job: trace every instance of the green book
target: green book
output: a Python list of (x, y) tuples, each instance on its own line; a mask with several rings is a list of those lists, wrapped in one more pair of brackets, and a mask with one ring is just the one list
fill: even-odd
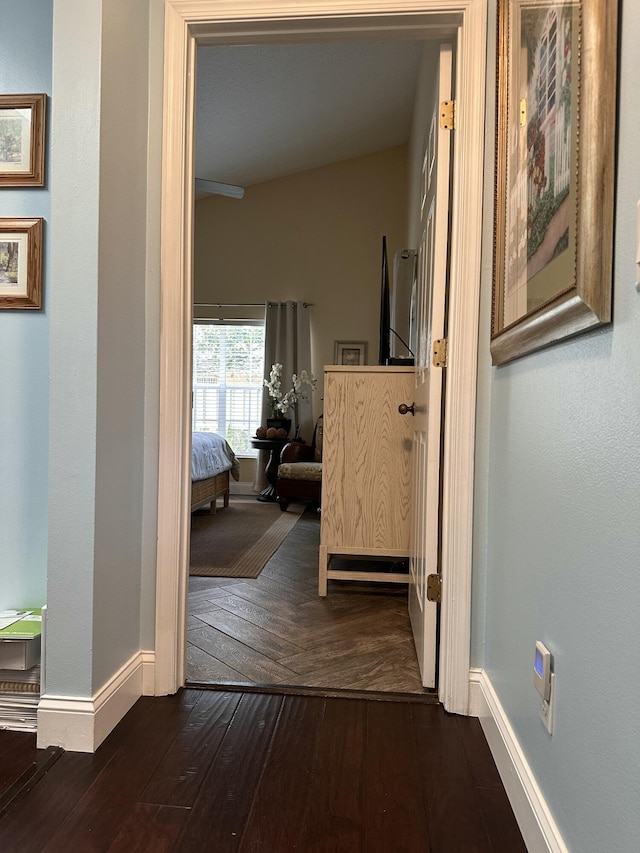
[(41, 634), (42, 626), (42, 621), (41, 608), (24, 608), (24, 610), (18, 614), (18, 618), (6, 627), (0, 629), (0, 640), (33, 639)]

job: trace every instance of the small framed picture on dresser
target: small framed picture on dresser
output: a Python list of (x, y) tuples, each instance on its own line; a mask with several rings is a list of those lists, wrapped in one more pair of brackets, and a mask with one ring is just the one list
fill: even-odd
[(354, 366), (366, 365), (367, 359), (367, 341), (334, 341), (334, 363), (339, 365)]

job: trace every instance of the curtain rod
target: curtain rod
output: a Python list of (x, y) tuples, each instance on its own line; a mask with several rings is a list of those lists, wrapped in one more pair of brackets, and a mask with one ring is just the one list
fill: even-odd
[[(220, 308), (235, 307), (239, 308), (248, 307), (264, 307), (265, 303), (261, 302), (262, 303), (194, 303), (193, 308)], [(314, 303), (303, 302), (303, 307), (313, 307)], [(277, 303), (268, 302), (267, 304), (271, 305)]]

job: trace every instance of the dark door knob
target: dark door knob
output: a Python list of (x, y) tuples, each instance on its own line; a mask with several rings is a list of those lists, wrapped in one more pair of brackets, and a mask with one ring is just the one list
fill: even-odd
[(401, 415), (406, 415), (409, 411), (413, 415), (415, 415), (415, 411), (414, 409), (415, 405), (413, 402), (410, 406), (403, 404), (399, 404), (398, 410)]

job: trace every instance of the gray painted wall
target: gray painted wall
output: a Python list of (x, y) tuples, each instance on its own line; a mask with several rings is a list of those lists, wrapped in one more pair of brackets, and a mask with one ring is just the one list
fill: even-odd
[(56, 695), (91, 696), (93, 654), (93, 603), (96, 493), (98, 281), (100, 170), (100, 62), (101, 16), (100, 3), (73, 4), (64, 0), (56, 2), (54, 16), (54, 81), (51, 132), (52, 240), (51, 264), (50, 429), (50, 513), (47, 599), (49, 613), (47, 644), (47, 692)]
[[(490, 323), (489, 268), (484, 280), (478, 434), (479, 458), (477, 489), (475, 586), (474, 663), (485, 667), (570, 850), (582, 853), (640, 850), (640, 707), (637, 683), (640, 579), (640, 295), (635, 290), (636, 203), (640, 195), (638, 87), (637, 45), (640, 38), (640, 5), (623, 3), (620, 67), (620, 110), (615, 249), (614, 322), (611, 327), (566, 342), (497, 369), (489, 366), (487, 331)], [(543, 639), (555, 656), (556, 704), (554, 733), (550, 738), (539, 719), (537, 695), (532, 685), (534, 640)]]
[[(48, 423), (48, 397), (50, 197), (48, 176), (44, 188), (0, 188), (0, 217), (41, 217), (45, 218), (43, 284), (43, 310), (0, 310), (0, 508), (0, 609), (44, 605), (46, 594)], [(35, 93), (51, 94), (51, 48), (52, 0), (26, 3), (22, 0), (2, 0), (0, 35), (0, 92), (4, 94)]]
[(47, 694), (90, 696), (140, 648), (142, 524), (145, 446), (145, 303), (147, 296), (147, 171), (148, 75), (148, 3), (133, 4), (123, 0), (56, 0), (53, 31), (55, 45), (52, 138), (52, 211), (53, 227), (51, 308), (50, 513), (47, 662)]
[(102, 685), (113, 671), (140, 648), (140, 601), (144, 460), (146, 229), (148, 93), (148, 4), (117, 0), (104, 4), (102, 43), (100, 193), (99, 295), (98, 306), (98, 439), (96, 461), (96, 518), (94, 612), (94, 640), (102, 653), (94, 659), (93, 690)]

